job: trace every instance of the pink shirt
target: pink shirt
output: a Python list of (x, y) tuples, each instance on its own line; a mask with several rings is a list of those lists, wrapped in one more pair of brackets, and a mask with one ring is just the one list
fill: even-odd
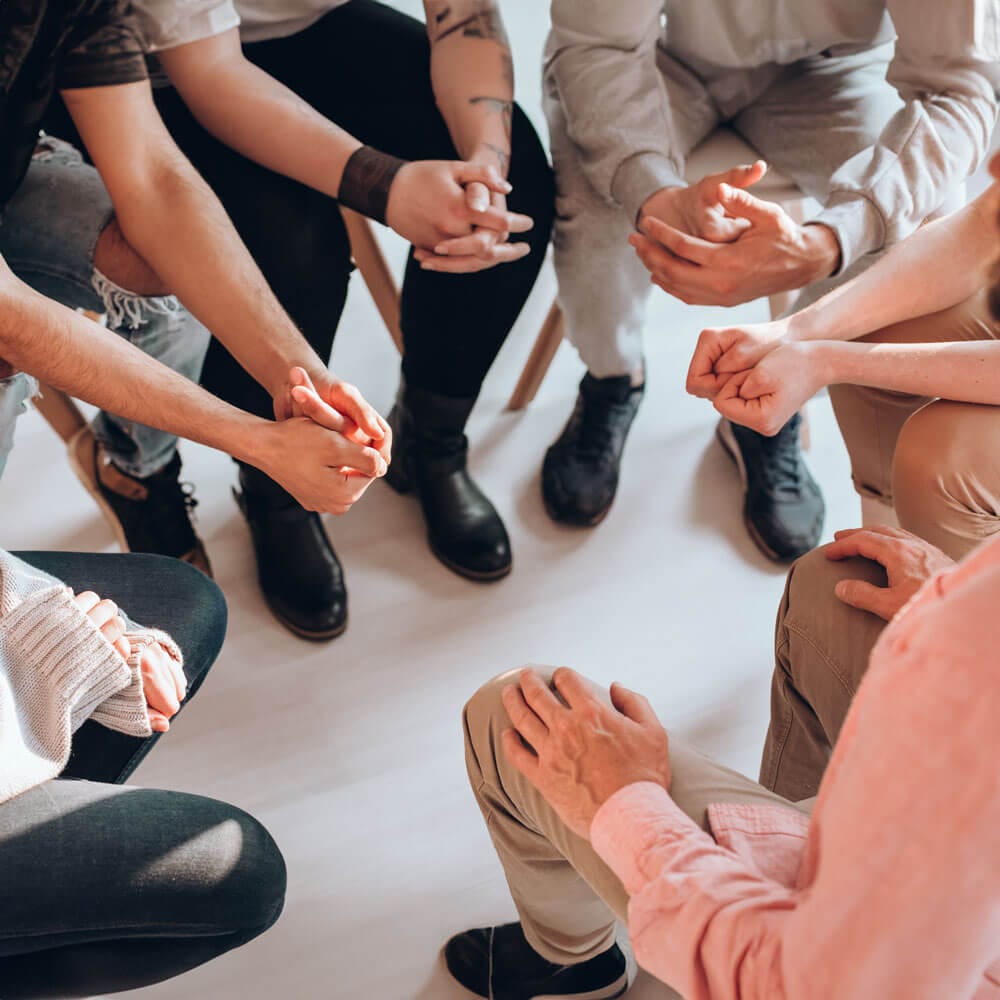
[(644, 782), (622, 789), (601, 808), (590, 831), (595, 849), (622, 881), (630, 897), (629, 928), (638, 963), (691, 1000), (952, 1000), (1000, 998), (1000, 537), (981, 547), (956, 568), (932, 579), (886, 629), (872, 653), (870, 667), (846, 720), (810, 818), (785, 807), (717, 805), (708, 810), (714, 840), (682, 813), (662, 787)]

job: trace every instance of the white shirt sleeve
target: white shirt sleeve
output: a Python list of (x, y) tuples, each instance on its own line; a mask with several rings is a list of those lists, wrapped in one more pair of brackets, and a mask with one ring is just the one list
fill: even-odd
[(852, 157), (832, 177), (832, 192), (823, 212), (814, 220), (832, 226), (840, 239), (844, 268), (864, 254), (881, 249), (911, 234), (972, 174), (986, 154), (997, 117), (997, 90), (1000, 85), (1000, 2), (993, 0), (887, 0), (897, 34), (896, 50), (887, 77), (905, 103), (887, 124), (876, 143)]
[(217, 35), (239, 26), (240, 22), (233, 0), (132, 0), (132, 6), (139, 29), (142, 45), (146, 53), (153, 53), (183, 45)]
[(545, 69), (547, 88), (557, 96), (564, 113), (569, 136), (579, 152), (582, 167), (592, 185), (606, 200), (622, 206), (633, 219), (646, 198), (664, 186), (683, 186), (683, 162), (675, 155), (676, 143), (669, 98), (656, 61), (656, 49), (661, 30), (662, 0), (552, 0), (552, 24)]

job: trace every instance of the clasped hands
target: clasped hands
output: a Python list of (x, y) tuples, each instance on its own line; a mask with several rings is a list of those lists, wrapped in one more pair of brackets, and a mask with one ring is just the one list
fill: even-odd
[(254, 463), (286, 489), (307, 510), (340, 515), (346, 513), (376, 479), (385, 475), (391, 458), (392, 434), (388, 423), (364, 398), (356, 387), (338, 379), (326, 369), (317, 365), (308, 373), (304, 367), (293, 367), (272, 392), (276, 422), (257, 432)]
[(387, 208), (387, 221), (391, 228), (415, 246), (414, 257), (423, 269), (445, 273), (471, 273), (518, 260), (531, 251), (527, 243), (508, 243), (510, 233), (523, 233), (533, 228), (531, 217), (507, 211), (506, 197), (513, 189), (494, 164), (479, 161), (474, 153), (469, 161), (413, 161), (401, 168), (391, 186)]
[(628, 239), (656, 285), (688, 304), (730, 306), (799, 288), (833, 273), (840, 259), (840, 247), (834, 232), (823, 224), (798, 224), (778, 205), (755, 197), (747, 189), (761, 180), (768, 169), (763, 160), (706, 177), (694, 185), (663, 188), (647, 199), (640, 212), (638, 231)]
[[(178, 712), (187, 692), (187, 680), (181, 665), (159, 642), (150, 642), (142, 645), (138, 653), (138, 662), (147, 708), (148, 721), (153, 732), (167, 732), (171, 718)], [(95, 592), (87, 591), (73, 596), (74, 603), (127, 663), (132, 653), (132, 647), (126, 635), (126, 625), (115, 602), (100, 598)]]

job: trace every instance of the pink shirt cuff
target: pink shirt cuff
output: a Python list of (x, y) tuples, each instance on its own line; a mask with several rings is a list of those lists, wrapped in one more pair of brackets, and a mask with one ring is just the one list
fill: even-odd
[(663, 787), (652, 782), (638, 782), (621, 789), (603, 804), (593, 820), (590, 832), (591, 843), (597, 853), (618, 877), (630, 896), (640, 891), (657, 872), (643, 872), (642, 861), (652, 847), (682, 841), (694, 835), (706, 836), (702, 830), (677, 806)]

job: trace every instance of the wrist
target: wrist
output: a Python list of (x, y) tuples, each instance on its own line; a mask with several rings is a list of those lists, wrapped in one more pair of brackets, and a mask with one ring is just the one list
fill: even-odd
[(813, 372), (817, 385), (817, 389), (834, 384), (845, 381), (843, 344), (831, 341), (813, 341), (798, 345), (800, 350), (804, 352), (807, 366)]
[(648, 215), (652, 215), (656, 217), (662, 217), (664, 211), (673, 211), (679, 198), (689, 188), (679, 185), (671, 185), (660, 188), (654, 192), (642, 202), (638, 214), (639, 220)]
[(810, 306), (785, 318), (786, 328), (782, 341), (793, 343), (801, 343), (829, 339), (830, 335), (825, 326), (822, 310), (817, 310), (814, 306)]
[(271, 457), (269, 448), (271, 441), (271, 433), (275, 425), (273, 421), (260, 418), (234, 408), (233, 415), (220, 422), (217, 426), (221, 432), (215, 442), (208, 442), (234, 459), (249, 464), (266, 471), (263, 462), (265, 458), (269, 464)]
[(466, 158), (467, 162), (491, 166), (497, 168), (505, 179), (509, 173), (510, 161), (510, 144), (506, 142), (493, 142), (483, 141), (474, 146), (471, 154)]
[(345, 164), (337, 197), (340, 203), (382, 224), (386, 223), (390, 192), (397, 174), (406, 165), (406, 161), (366, 146), (362, 146), (354, 151)]
[(802, 236), (806, 243), (807, 255), (814, 266), (814, 270), (808, 281), (811, 282), (828, 278), (839, 269), (841, 258), (841, 249), (838, 238), (833, 229), (822, 223), (806, 223), (801, 228)]

